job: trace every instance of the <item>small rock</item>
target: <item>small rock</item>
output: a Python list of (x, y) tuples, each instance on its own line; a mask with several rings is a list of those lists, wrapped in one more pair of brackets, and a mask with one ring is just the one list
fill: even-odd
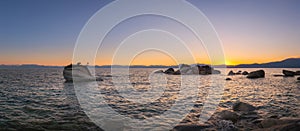
[(297, 80), (300, 80), (300, 77), (298, 77)]
[(175, 72), (173, 68), (169, 68), (163, 73), (170, 74), (174, 74), (174, 72)]
[(220, 114), (219, 114), (221, 118), (225, 120), (229, 120), (235, 123), (236, 122), (238, 121), (239, 117), (240, 117), (237, 113), (226, 110), (222, 110), (224, 111), (220, 112)]
[(296, 71), (295, 74), (296, 75), (300, 75), (300, 71)]
[(242, 72), (242, 75), (246, 75), (250, 74), (246, 71)]
[(103, 79), (101, 78), (96, 78), (96, 81), (103, 81)]
[(233, 80), (231, 78), (227, 78), (224, 80), (228, 81)]
[(162, 70), (158, 70), (153, 73), (164, 73), (164, 71)]
[(252, 79), (259, 78), (264, 78), (265, 77), (265, 73), (264, 70), (257, 70), (259, 71), (254, 71), (249, 73), (247, 77), (248, 78)]
[(256, 107), (253, 106), (247, 103), (242, 102), (238, 102), (233, 105), (233, 110), (236, 111), (243, 111), (247, 112), (256, 110)]
[(296, 73), (292, 71), (286, 70), (284, 70), (282, 71), (285, 76), (288, 77), (294, 77)]
[(228, 74), (228, 76), (235, 75), (235, 73), (231, 70)]

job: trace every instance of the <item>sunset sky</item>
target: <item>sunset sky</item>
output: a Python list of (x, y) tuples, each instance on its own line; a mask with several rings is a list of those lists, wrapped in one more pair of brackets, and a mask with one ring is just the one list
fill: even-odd
[[(65, 65), (72, 62), (73, 51), (78, 36), (83, 27), (93, 14), (110, 2), (107, 0), (0, 0), (0, 64), (29, 64), (52, 65)], [(282, 60), (286, 58), (295, 57), (300, 57), (300, 0), (191, 0), (187, 0), (204, 13), (213, 25), (222, 43), (226, 59), (226, 64), (259, 63)], [(117, 49), (138, 49), (143, 46), (157, 44), (157, 46), (177, 48), (180, 50), (180, 42), (171, 37), (168, 34), (158, 30), (150, 30), (139, 33), (128, 38), (133, 33), (146, 27), (163, 29), (174, 31), (174, 35), (183, 37), (189, 41), (188, 45), (191, 49), (192, 55), (195, 55), (197, 63), (209, 63), (209, 58), (205, 52), (205, 48), (186, 30), (182, 28), (175, 22), (166, 18), (156, 16), (146, 15), (140, 17), (129, 19), (121, 23), (108, 34), (97, 54), (96, 61), (96, 65), (108, 65), (112, 63), (113, 55)], [(127, 54), (129, 50), (120, 50), (121, 55), (115, 58), (121, 60), (116, 64), (128, 64), (128, 59), (130, 59), (130, 64), (143, 65), (172, 65), (178, 62), (193, 63), (193, 61), (189, 61), (188, 52), (178, 51), (177, 56), (170, 56), (166, 53), (156, 50), (149, 50), (136, 55), (134, 58), (127, 58)], [(122, 41), (126, 44), (119, 46)], [(83, 60), (82, 63), (89, 62)], [(176, 61), (172, 58), (178, 58)], [(182, 12), (179, 8), (178, 12)]]

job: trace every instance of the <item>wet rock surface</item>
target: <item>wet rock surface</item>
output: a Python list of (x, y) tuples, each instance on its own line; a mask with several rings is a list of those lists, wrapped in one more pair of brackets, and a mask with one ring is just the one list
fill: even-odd
[(250, 72), (247, 77), (248, 78), (252, 79), (259, 78), (264, 78), (265, 77), (265, 73), (264, 70), (259, 70), (251, 72)]

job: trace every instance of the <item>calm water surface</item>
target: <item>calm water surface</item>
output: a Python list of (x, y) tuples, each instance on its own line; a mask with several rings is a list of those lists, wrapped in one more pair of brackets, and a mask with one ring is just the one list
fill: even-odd
[[(23, 130), (25, 129), (32, 130), (101, 130), (88, 117), (79, 105), (72, 83), (65, 83), (62, 74), (62, 69), (0, 69), (0, 129), (9, 130)], [(247, 79), (243, 76), (230, 76), (233, 81), (226, 81), (222, 78), (226, 78), (225, 73), (221, 75), (220, 80), (224, 82), (225, 86), (223, 90), (221, 99), (215, 114), (209, 119), (208, 123), (212, 124), (218, 121), (218, 112), (225, 110), (231, 110), (232, 104), (237, 101), (243, 101), (258, 107), (257, 114), (263, 118), (276, 117), (300, 117), (300, 83), (296, 81), (296, 77), (273, 77), (272, 74), (280, 74), (283, 69), (264, 69), (266, 72), (266, 78), (253, 80)], [(158, 116), (170, 108), (176, 100), (188, 100), (190, 96), (186, 95), (181, 98), (176, 97), (180, 89), (181, 81), (180, 76), (166, 76), (167, 82), (163, 93), (160, 98), (154, 100), (149, 104), (142, 104), (134, 103), (121, 97), (115, 89), (114, 84), (110, 75), (110, 69), (96, 69), (96, 75), (101, 76), (104, 80), (99, 82), (96, 90), (105, 95), (106, 102), (116, 111), (121, 114), (134, 119), (146, 119), (154, 116)], [(181, 122), (181, 124), (197, 124), (199, 121), (199, 116), (203, 106), (206, 102), (205, 100), (212, 83), (211, 76), (199, 76), (199, 83), (200, 81), (198, 97), (194, 104), (193, 108), (190, 112)], [(152, 83), (149, 79), (149, 74), (158, 69), (130, 69), (130, 84), (140, 91), (145, 91), (150, 88)], [(256, 69), (227, 69), (226, 74), (230, 70), (236, 71), (241, 70), (251, 71)], [(166, 120), (162, 125), (167, 124), (172, 122), (172, 120)], [(289, 69), (294, 71), (299, 69)], [(161, 92), (151, 92), (155, 94)]]

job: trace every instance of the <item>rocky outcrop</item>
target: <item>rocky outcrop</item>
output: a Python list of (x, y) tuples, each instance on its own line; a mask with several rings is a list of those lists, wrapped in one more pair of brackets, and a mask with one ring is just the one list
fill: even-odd
[(169, 68), (163, 73), (168, 74), (174, 74), (174, 72), (175, 72), (173, 68)]
[(296, 73), (296, 72), (291, 71), (287, 70), (286, 70), (281, 71), (283, 72), (284, 76), (289, 77), (294, 77)]
[(211, 66), (205, 65), (193, 65), (181, 64), (180, 63), (179, 68), (181, 75), (201, 75), (216, 74), (220, 74), (221, 72), (217, 70), (214, 70)]
[(253, 106), (247, 103), (241, 102), (236, 102), (238, 103), (234, 103), (233, 108), (234, 111), (241, 111), (248, 112), (256, 110), (256, 107)]
[(265, 77), (265, 73), (264, 70), (257, 70), (259, 71), (254, 71), (249, 73), (247, 76), (247, 78), (253, 79), (258, 78), (264, 78)]

